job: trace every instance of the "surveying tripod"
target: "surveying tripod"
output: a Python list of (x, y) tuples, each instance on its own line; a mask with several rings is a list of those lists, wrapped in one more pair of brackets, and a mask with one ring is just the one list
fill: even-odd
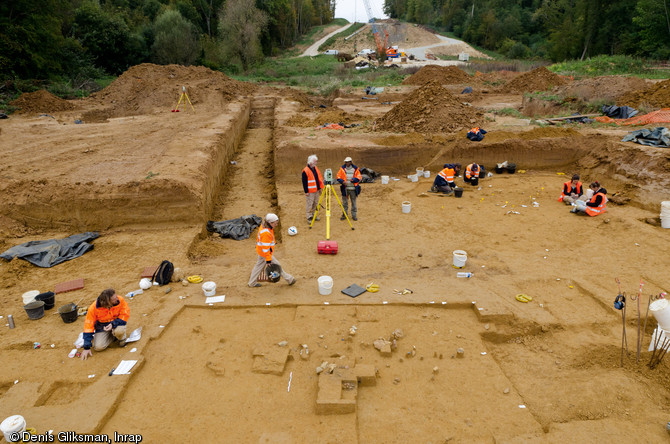
[(186, 92), (185, 86), (182, 86), (182, 92), (180, 96), (179, 100), (177, 104), (172, 110), (172, 112), (179, 112), (179, 106), (182, 102), (184, 111), (186, 111), (186, 102), (188, 101), (189, 104), (194, 112), (195, 112), (195, 110)]
[(321, 207), (321, 203), (325, 196), (326, 200), (325, 202), (326, 218), (326, 240), (330, 240), (330, 227), (331, 205), (331, 196), (334, 196), (338, 203), (348, 223), (352, 230), (355, 230), (345, 210), (341, 201), (337, 195), (337, 192), (333, 189), (332, 170), (327, 168), (324, 173), (324, 187), (318, 202), (317, 207), (309, 227), (311, 229)]

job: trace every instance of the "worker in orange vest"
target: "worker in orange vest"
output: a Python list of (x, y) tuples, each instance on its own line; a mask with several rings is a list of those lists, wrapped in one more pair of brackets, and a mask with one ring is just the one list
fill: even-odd
[(570, 212), (577, 213), (585, 213), (593, 217), (606, 212), (607, 196), (606, 198), (607, 190), (601, 186), (597, 180), (596, 182), (591, 183), (589, 187), (594, 193), (590, 200), (585, 203), (582, 201), (576, 201), (574, 207)]
[(580, 177), (578, 174), (574, 174), (571, 180), (564, 183), (563, 188), (561, 195), (558, 200), (559, 202), (563, 202), (567, 205), (573, 204), (575, 202), (583, 195), (583, 191), (582, 184), (580, 181)]
[(258, 231), (256, 246), (256, 252), (258, 256), (257, 261), (251, 273), (248, 284), (249, 287), (259, 287), (262, 285), (257, 281), (267, 265), (272, 264), (280, 265), (281, 270), (281, 277), (285, 279), (289, 285), (293, 285), (297, 279), (284, 271), (279, 262), (274, 256), (275, 242), (274, 229), (278, 224), (278, 216), (273, 213), (268, 213), (265, 217)]
[(466, 169), (464, 177), (464, 182), (474, 185), (479, 181), (473, 181), (473, 179), (478, 179), (483, 178), (483, 169), (479, 164), (473, 163), (466, 166)]
[[(349, 213), (349, 200), (351, 200), (351, 218), (355, 221), (357, 221), (357, 196), (361, 193), (361, 188), (360, 184), (362, 180), (362, 175), (358, 167), (352, 163), (352, 157), (346, 157), (343, 164), (340, 168), (335, 179), (341, 184), (341, 193), (343, 197), (343, 208), (345, 213)], [(342, 213), (341, 220), (345, 220), (346, 218), (345, 214)]]
[(431, 189), (432, 192), (442, 192), (446, 194), (450, 194), (456, 186), (454, 178), (460, 173), (461, 167), (461, 163), (457, 163), (453, 164), (444, 164), (444, 169), (437, 174)]
[[(324, 187), (322, 174), (321, 173), (317, 166), (318, 157), (315, 154), (308, 156), (307, 165), (302, 172), (302, 182), (306, 200), (306, 214), (307, 220), (311, 223), (318, 204), (319, 196), (320, 196), (319, 192)], [(317, 216), (316, 221), (320, 220)]]
[(116, 294), (115, 290), (110, 288), (103, 291), (98, 297), (89, 307), (85, 319), (83, 339), (84, 339), (83, 351), (80, 359), (85, 360), (92, 355), (91, 347), (96, 351), (101, 351), (107, 348), (113, 341), (118, 340), (121, 347), (125, 346), (126, 332), (126, 325), (130, 315), (129, 307), (124, 298)]

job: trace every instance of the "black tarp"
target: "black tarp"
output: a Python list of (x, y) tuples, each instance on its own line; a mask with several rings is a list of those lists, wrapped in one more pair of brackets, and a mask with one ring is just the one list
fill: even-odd
[(660, 147), (670, 147), (670, 131), (664, 127), (658, 127), (651, 130), (647, 128), (630, 132), (622, 140), (622, 142), (626, 142), (630, 141), (644, 145)]
[(12, 247), (1, 254), (0, 257), (10, 261), (16, 257), (23, 259), (37, 266), (47, 268), (78, 257), (95, 248), (89, 242), (99, 237), (98, 232), (86, 232), (61, 239), (56, 239), (37, 241), (32, 241)]
[(222, 238), (231, 238), (235, 240), (241, 240), (249, 238), (251, 232), (259, 226), (261, 225), (263, 219), (253, 214), (230, 220), (222, 221), (207, 221), (207, 231), (219, 233)]
[(635, 116), (639, 112), (633, 108), (626, 106), (621, 107), (614, 105), (603, 105), (601, 111), (608, 117), (618, 119), (626, 119)]
[(361, 167), (360, 170), (362, 177), (361, 183), (373, 183), (375, 180), (379, 175), (378, 173), (371, 169), (365, 167)]

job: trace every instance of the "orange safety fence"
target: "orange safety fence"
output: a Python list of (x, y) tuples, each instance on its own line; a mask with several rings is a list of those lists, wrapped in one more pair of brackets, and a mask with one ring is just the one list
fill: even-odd
[(602, 123), (613, 123), (619, 125), (643, 125), (659, 123), (670, 123), (670, 108), (662, 108), (662, 109), (646, 114), (639, 116), (635, 116), (628, 119), (614, 119), (604, 116), (595, 117), (595, 120)]

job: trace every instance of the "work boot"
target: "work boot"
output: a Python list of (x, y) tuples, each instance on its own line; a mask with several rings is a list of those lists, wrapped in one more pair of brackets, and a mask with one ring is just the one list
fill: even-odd
[(433, 185), (430, 190), (430, 191), (435, 193), (435, 192), (439, 191), (437, 189), (437, 186)]
[(297, 280), (298, 279), (294, 277), (292, 281), (287, 284), (290, 286), (294, 285)]
[(340, 219), (341, 220), (345, 220), (346, 219), (346, 215), (344, 214), (343, 213)]
[(120, 348), (121, 348), (125, 347), (127, 343), (126, 340), (126, 339), (122, 340), (119, 340), (119, 344), (118, 344)]
[(356, 221), (358, 220), (356, 215), (353, 215), (352, 218), (355, 222)]
[(260, 287), (263, 286), (259, 283), (257, 282), (254, 284), (249, 285), (249, 287), (253, 287), (252, 288), (256, 287)]

